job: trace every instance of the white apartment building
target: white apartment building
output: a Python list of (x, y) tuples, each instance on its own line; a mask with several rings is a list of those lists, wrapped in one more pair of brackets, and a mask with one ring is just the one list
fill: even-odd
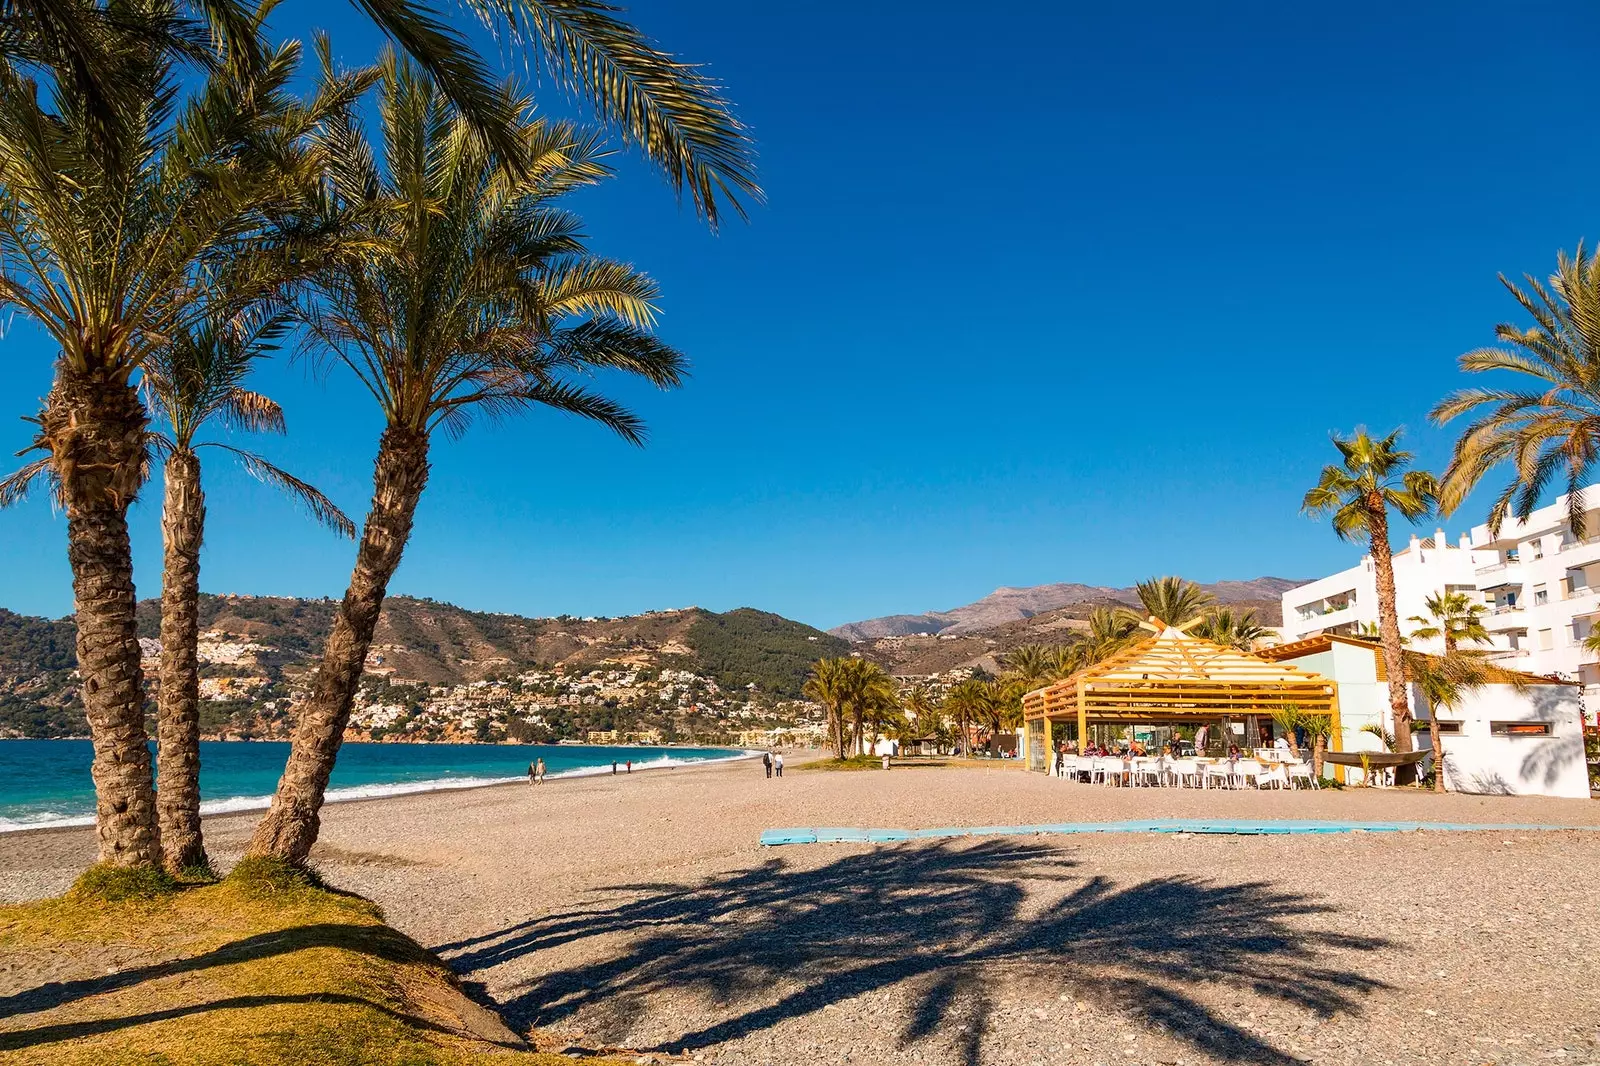
[[(1413, 535), (1407, 547), (1393, 555), (1397, 609), (1404, 632), (1417, 628), (1408, 618), (1427, 615), (1424, 599), (1443, 590), (1467, 592), (1490, 608), (1483, 622), (1494, 640), (1486, 649), (1501, 666), (1582, 683), (1589, 713), (1600, 707), (1600, 662), (1581, 645), (1600, 618), (1600, 484), (1584, 489), (1586, 538), (1574, 538), (1567, 520), (1567, 496), (1533, 512), (1525, 523), (1509, 517), (1495, 537), (1484, 524), (1450, 544), (1442, 530), (1423, 540)], [(1374, 564), (1369, 554), (1357, 566), (1283, 593), (1282, 642), (1288, 643), (1321, 633), (1354, 634), (1377, 624), (1377, 606)], [(1416, 650), (1438, 652), (1441, 644), (1437, 641), (1413, 641)]]

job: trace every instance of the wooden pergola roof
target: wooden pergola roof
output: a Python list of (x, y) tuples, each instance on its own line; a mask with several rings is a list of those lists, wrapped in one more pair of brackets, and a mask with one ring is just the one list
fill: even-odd
[(1337, 695), (1334, 683), (1320, 675), (1201, 639), (1178, 628), (1155, 624), (1145, 626), (1157, 634), (1063, 680), (1024, 695), (1023, 702), (1026, 720), (1076, 718), (1080, 721), (1145, 721), (1267, 712), (1291, 703), (1310, 713), (1336, 713)]

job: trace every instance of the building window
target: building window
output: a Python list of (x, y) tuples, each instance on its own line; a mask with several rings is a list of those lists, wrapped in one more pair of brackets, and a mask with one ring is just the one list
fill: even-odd
[(1533, 559), (1538, 560), (1544, 557), (1542, 541), (1534, 541), (1532, 545), (1533, 555)]
[(1542, 585), (1534, 586), (1533, 596), (1535, 606), (1543, 605), (1548, 602), (1548, 591), (1546, 587)]
[(1539, 650), (1551, 650), (1553, 647), (1553, 630), (1549, 629), (1542, 629), (1538, 631), (1538, 646)]
[(1463, 732), (1463, 723), (1459, 721), (1450, 721), (1440, 720), (1436, 722), (1422, 720), (1414, 723), (1414, 727), (1417, 731), (1426, 732), (1436, 724), (1441, 736), (1458, 735)]
[(1552, 723), (1547, 721), (1490, 721), (1490, 735), (1510, 737), (1530, 737), (1551, 736), (1553, 731)]

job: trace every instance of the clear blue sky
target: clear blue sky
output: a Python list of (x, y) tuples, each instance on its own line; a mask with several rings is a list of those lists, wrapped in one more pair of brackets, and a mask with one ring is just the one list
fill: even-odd
[[(1160, 572), (1202, 579), (1322, 575), (1360, 554), (1297, 513), (1299, 499), (1331, 454), (1329, 430), (1406, 424), (1423, 463), (1442, 467), (1450, 437), (1423, 421), (1430, 404), (1460, 382), (1453, 361), (1513, 311), (1495, 273), (1549, 273), (1557, 250), (1600, 237), (1593, 56), (1600, 14), (1579, 0), (1564, 4), (1158, 5), (667, 2), (635, 2), (634, 17), (672, 50), (711, 66), (758, 137), (768, 205), (713, 237), (641, 166), (578, 201), (598, 248), (646, 267), (664, 287), (664, 334), (693, 358), (693, 380), (671, 395), (621, 389), (649, 419), (653, 439), (642, 452), (556, 415), (475, 429), (461, 442), (440, 441), (414, 536), (391, 590), (519, 614), (619, 614), (670, 606), (761, 607), (824, 626), (878, 614), (955, 606), (1002, 586), (1074, 581), (1120, 585)], [(353, 549), (220, 460), (213, 461), (203, 587), (212, 592), (342, 596)], [(283, 363), (257, 379), (286, 405), (292, 436), (259, 447), (362, 514), (378, 428), (369, 400), (339, 374), (320, 382)], [(63, 522), (42, 499), (0, 517), (0, 606), (58, 616), (72, 609)], [(0, 447), (15, 451), (49, 382), (51, 350), (16, 321), (0, 344)], [(284, 33), (323, 24), (350, 61), (369, 59), (375, 43), (339, 0), (291, 0), (276, 20)], [(140, 595), (159, 592), (159, 485), (133, 513)], [(1452, 533), (1482, 520), (1483, 494), (1447, 524)]]

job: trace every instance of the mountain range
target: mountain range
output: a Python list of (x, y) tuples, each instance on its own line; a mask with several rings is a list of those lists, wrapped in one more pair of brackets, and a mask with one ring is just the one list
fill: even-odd
[[(891, 615), (840, 625), (827, 632), (855, 643), (887, 637), (919, 635), (968, 635), (1072, 606), (1137, 604), (1136, 589), (1058, 583), (1028, 587), (1002, 587), (973, 603), (943, 611)], [(1220, 603), (1255, 610), (1264, 624), (1277, 625), (1281, 621), (1281, 593), (1306, 582), (1275, 577), (1261, 577), (1243, 581), (1225, 580), (1200, 586)]]

